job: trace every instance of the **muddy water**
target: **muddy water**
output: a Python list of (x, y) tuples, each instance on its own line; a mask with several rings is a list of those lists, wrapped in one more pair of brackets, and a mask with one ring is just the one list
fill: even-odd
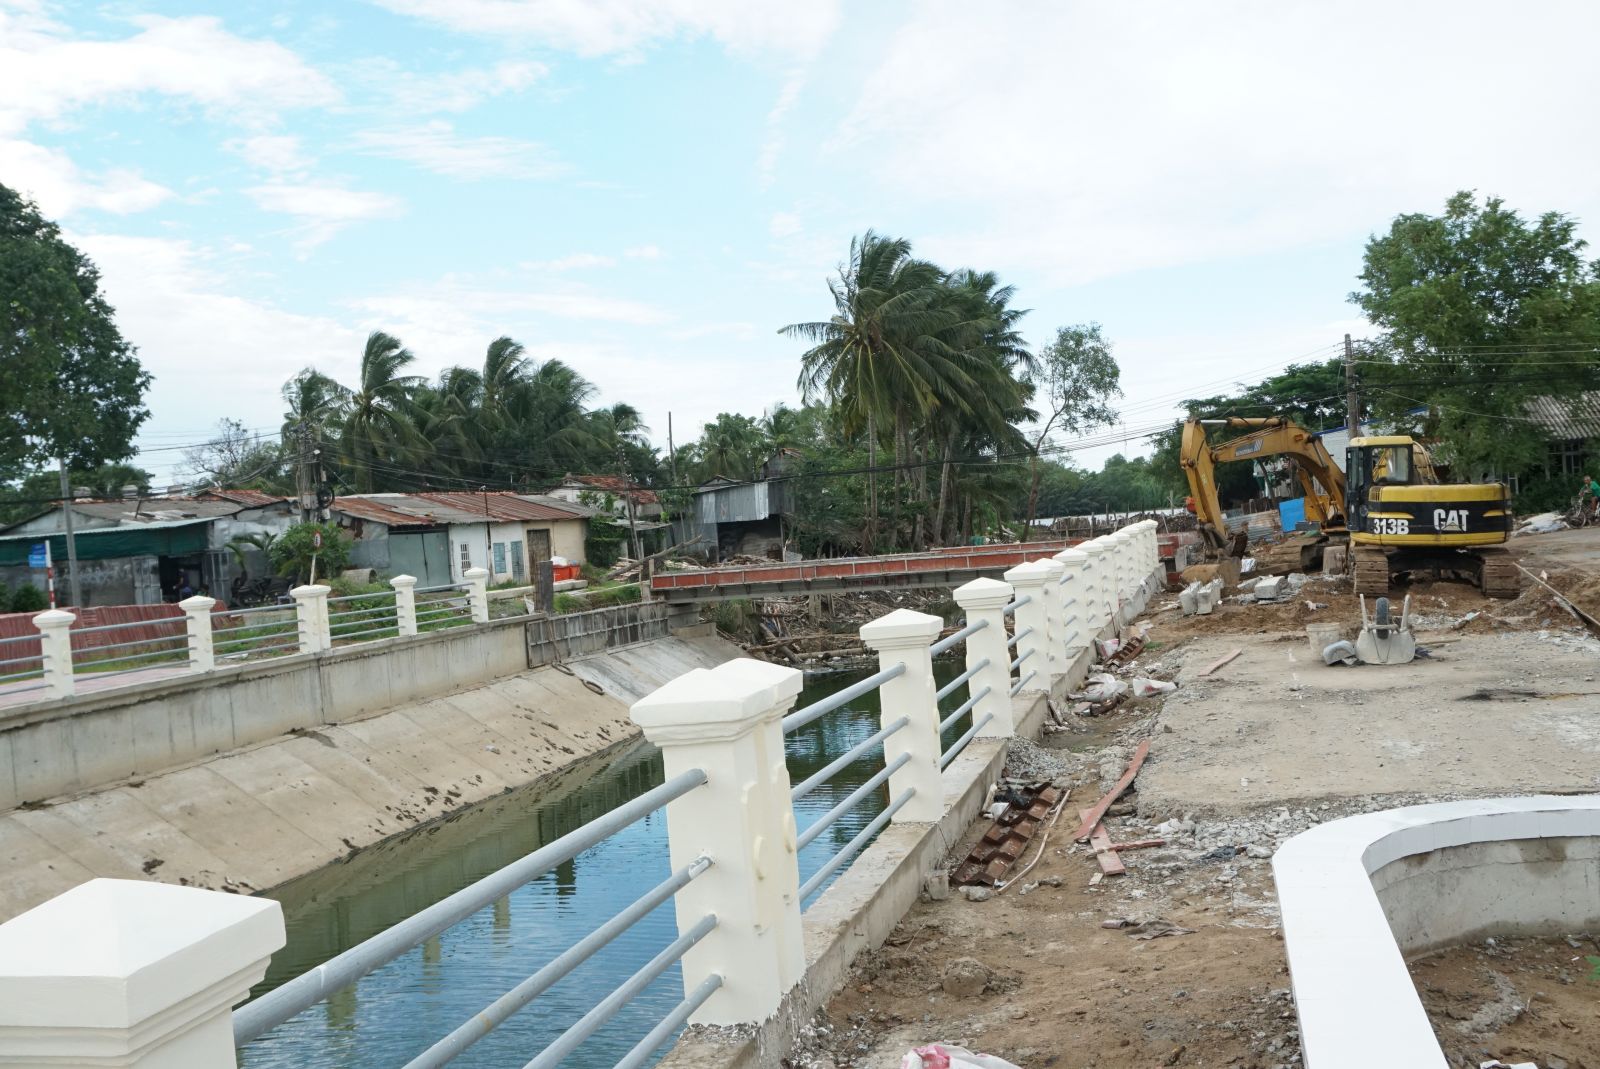
[[(240, 1065), (250, 1069), (396, 1069), (670, 874), (663, 813), (658, 812), (482, 911), (241, 1050)], [(656, 749), (641, 741), (574, 766), (555, 778), (478, 806), (284, 886), (271, 895), (284, 905), (289, 945), (276, 956), (258, 995), (662, 782), (662, 766)], [(520, 1067), (677, 935), (669, 902), (451, 1063), (463, 1067)], [(576, 1069), (611, 1066), (682, 998), (681, 976), (674, 967), (564, 1063)], [(790, 775), (796, 783), (877, 729), (878, 709), (874, 693), (820, 719), (787, 739)], [(880, 792), (845, 815), (799, 855), (802, 882), (877, 815), (886, 800)], [(796, 822), (802, 830), (881, 767), (881, 754), (856, 763), (796, 805)], [(807, 687), (798, 704), (810, 703), (861, 678), (853, 674), (832, 676)], [(967, 728), (966, 717), (947, 732), (946, 745)], [(954, 693), (944, 704), (953, 709), (965, 696)], [(943, 681), (959, 670), (949, 665), (938, 674)]]

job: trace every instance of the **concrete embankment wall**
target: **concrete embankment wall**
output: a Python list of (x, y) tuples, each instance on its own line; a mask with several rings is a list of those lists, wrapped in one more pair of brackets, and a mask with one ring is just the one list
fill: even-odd
[[(251, 893), (272, 888), (398, 833), (562, 769), (571, 763), (637, 737), (627, 712), (630, 703), (684, 671), (719, 664), (740, 654), (736, 647), (712, 637), (672, 638), (597, 654), (564, 666), (524, 669), (521, 624), (503, 630), (516, 643), (517, 661), (500, 679), (434, 697), (402, 702), (366, 718), (347, 710), (362, 704), (348, 691), (363, 671), (379, 697), (413, 685), (430, 672), (459, 679), (467, 672), (434, 653), (386, 687), (379, 673), (400, 671), (386, 658), (362, 668), (346, 663), (316, 690), (306, 669), (280, 669), (306, 687), (298, 700), (286, 690), (274, 694), (285, 706), (243, 705), (249, 684), (204, 689), (221, 708), (209, 710), (202, 699), (183, 697), (192, 719), (215, 721), (220, 742), (235, 708), (249, 718), (249, 734), (261, 738), (265, 721), (276, 725), (269, 739), (184, 767), (3, 814), (0, 826), (0, 921), (96, 876), (149, 879)], [(456, 646), (453, 655), (493, 659), (494, 643)], [(344, 723), (326, 724), (319, 698), (343, 710)], [(169, 722), (184, 721), (174, 701)], [(377, 696), (366, 707), (382, 707)]]

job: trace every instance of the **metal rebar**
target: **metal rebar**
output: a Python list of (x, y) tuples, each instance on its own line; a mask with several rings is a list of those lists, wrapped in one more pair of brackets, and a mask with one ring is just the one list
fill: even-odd
[(828, 877), (863, 847), (869, 839), (879, 831), (915, 794), (915, 788), (909, 788), (891, 803), (801, 887), (800, 896), (802, 901), (820, 887)]
[(233, 1016), (235, 1045), (243, 1045), (481, 909), (549, 871), (708, 781), (703, 769), (691, 769), (431, 905), (236, 1010)]
[(171, 624), (184, 625), (186, 621), (186, 615), (175, 617), (164, 617), (147, 620), (134, 621), (80, 628), (71, 628), (69, 634), (74, 635), (103, 632), (135, 627), (162, 626)]
[(939, 729), (941, 734), (952, 725), (963, 715), (976, 705), (976, 703), (991, 692), (992, 688), (986, 686), (978, 693), (969, 697), (966, 701), (941, 722)]
[(909, 761), (911, 756), (910, 752), (903, 752), (893, 761), (860, 785), (799, 835), (797, 839), (797, 850), (807, 846), (848, 811), (860, 802)]
[(1011, 689), (1010, 694), (1013, 697), (1020, 693), (1024, 686), (1036, 676), (1036, 670), (1030, 670), (1027, 676), (1018, 681)]
[(951, 680), (936, 692), (936, 701), (941, 701), (961, 686), (969, 681), (980, 671), (991, 663), (987, 657)]
[(339, 641), (392, 632), (397, 635), (398, 624), (388, 624), (387, 625), (345, 633), (334, 633), (330, 635), (330, 641)]
[(952, 648), (972, 635), (985, 628), (988, 624), (988, 619), (980, 619), (951, 635), (934, 643), (930, 648), (930, 654), (936, 656)]
[(1003, 614), (1006, 616), (1012, 616), (1019, 607), (1031, 603), (1032, 599), (1032, 595), (1026, 595), (1011, 602), (1004, 607)]
[(554, 1069), (569, 1054), (613, 1018), (629, 1002), (682, 958), (684, 954), (714, 929), (718, 922), (715, 913), (705, 916), (688, 931), (681, 935), (620, 985), (527, 1064), (523, 1069)]
[(1024, 638), (1033, 633), (1033, 627), (1029, 627), (1015, 633), (1007, 642), (1007, 648), (1012, 649)]
[(610, 943), (712, 865), (712, 859), (702, 856), (676, 872), (486, 1007), (405, 1065), (404, 1069), (432, 1069), (446, 1064)]
[(711, 995), (723, 985), (724, 981), (720, 974), (714, 973), (709, 976), (659, 1023), (617, 1063), (614, 1069), (638, 1069), (657, 1048), (680, 1029), (694, 1012), (709, 999)]
[(945, 769), (976, 735), (983, 727), (993, 720), (994, 713), (990, 713), (974, 724), (959, 738), (952, 745), (940, 758), (939, 766), (941, 770)]
[(826, 714), (871, 691), (906, 672), (906, 665), (902, 662), (877, 672), (856, 683), (792, 713), (782, 719), (783, 734), (789, 734)]
[(808, 795), (823, 783), (855, 761), (866, 755), (870, 748), (886, 739), (895, 732), (908, 725), (909, 717), (903, 716), (851, 748), (839, 757), (791, 789), (791, 803), (798, 801)]

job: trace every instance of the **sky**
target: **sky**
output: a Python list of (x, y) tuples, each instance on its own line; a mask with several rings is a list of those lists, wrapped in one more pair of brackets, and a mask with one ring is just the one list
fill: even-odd
[(0, 182), (27, 192), (99, 266), (121, 327), (155, 377), (138, 462), (163, 482), (181, 474), (181, 446), (206, 440), (224, 416), (266, 433), (282, 424), (282, 383), (306, 365), (352, 382), (367, 331), (397, 334), (428, 376), (452, 364), (479, 365), (489, 341), (510, 334), (538, 358), (562, 358), (598, 386), (598, 402), (632, 402), (664, 446), (669, 414), (680, 446), (722, 410), (752, 414), (795, 400), (800, 344), (777, 329), (832, 313), (826, 280), (866, 228), (911, 239), (916, 252), (945, 266), (993, 270), (1016, 288), (1027, 340), (1042, 346), (1062, 324), (1101, 322), (1122, 366), (1122, 421), (1074, 456), (1093, 468), (1114, 451), (1143, 452), (1137, 433), (1178, 414), (1172, 403), (1339, 351), (1342, 335), (1373, 333), (1349, 302), (1366, 240), (1401, 212), (1437, 212), (1458, 188), (1502, 197), (1518, 211), (1600, 218), (1599, 6), (1583, 2), (1097, 3), (700, 0), (402, 0), (64, 3), (0, 0)]

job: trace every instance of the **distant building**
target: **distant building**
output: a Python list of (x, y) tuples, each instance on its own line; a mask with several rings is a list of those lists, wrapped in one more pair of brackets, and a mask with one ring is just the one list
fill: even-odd
[(1577, 476), (1596, 473), (1591, 469), (1600, 466), (1600, 403), (1600, 391), (1586, 391), (1569, 400), (1546, 396), (1532, 399), (1524, 403), (1524, 410), (1530, 422), (1549, 439), (1549, 447), (1544, 474), (1554, 476), (1572, 476), (1576, 487)]
[(628, 518), (628, 503), (632, 502), (634, 520), (657, 521), (662, 515), (662, 506), (656, 491), (641, 487), (622, 476), (614, 475), (582, 475), (568, 473), (560, 485), (548, 492), (548, 497), (609, 512), (621, 519)]
[[(147, 604), (178, 600), (184, 588), (226, 599), (233, 578), (241, 572), (236, 554), (227, 547), (230, 540), (242, 535), (283, 532), (298, 518), (287, 499), (254, 491), (219, 490), (192, 497), (129, 497), (119, 500), (76, 500), (71, 503), (80, 586), (85, 606)], [(69, 598), (68, 557), (65, 535), (65, 508), (59, 505), (0, 530), (0, 577), (10, 588), (29, 582), (43, 588), (45, 576), (27, 566), (30, 548), (48, 539), (55, 570), (58, 603), (65, 605)]]
[(537, 563), (557, 556), (577, 565), (586, 562), (584, 546), (591, 509), (549, 497), (501, 492), (430, 492), (352, 495), (335, 498), (330, 509), (336, 522), (352, 534), (352, 567), (370, 568), (387, 575), (411, 574), (425, 587), (461, 582), (467, 569), (481, 566), (491, 572), (491, 582), (530, 582)]
[(716, 477), (695, 489), (691, 514), (673, 520), (674, 540), (681, 543), (699, 539), (695, 553), (717, 559), (738, 555), (783, 559), (785, 540), (784, 518), (792, 509), (787, 479), (770, 479), (742, 482)]

